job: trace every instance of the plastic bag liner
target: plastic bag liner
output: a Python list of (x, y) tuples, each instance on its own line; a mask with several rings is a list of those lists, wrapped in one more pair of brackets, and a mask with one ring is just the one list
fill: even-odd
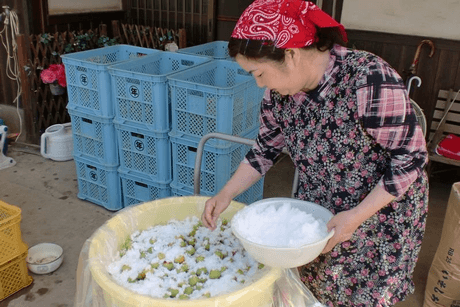
[[(83, 245), (78, 262), (76, 286), (75, 307), (142, 307), (146, 306), (165, 307), (231, 307), (288, 307), (313, 307), (318, 302), (300, 280), (299, 276), (295, 269), (285, 270), (274, 268), (266, 268), (258, 279), (242, 288), (233, 292), (205, 299), (179, 300), (156, 298), (136, 293), (121, 286), (113, 280), (106, 269), (109, 264), (116, 260), (121, 244), (135, 231), (141, 231), (160, 224), (166, 224), (170, 219), (182, 220), (188, 217), (195, 216), (200, 217), (203, 210), (205, 202), (210, 197), (191, 196), (187, 197), (174, 197), (156, 200), (129, 207), (122, 210), (96, 230), (90, 238)], [(233, 201), (220, 217), (230, 219), (239, 210), (244, 208), (244, 204)]]
[(273, 300), (273, 307), (326, 307), (318, 301), (311, 292), (300, 279), (299, 271), (294, 267), (293, 269), (284, 269), (280, 278), (276, 282)]

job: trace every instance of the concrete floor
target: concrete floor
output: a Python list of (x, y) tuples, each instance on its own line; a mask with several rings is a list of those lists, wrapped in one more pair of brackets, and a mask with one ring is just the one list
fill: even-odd
[[(43, 158), (35, 147), (14, 144), (9, 147), (8, 155), (16, 160), (17, 165), (0, 171), (0, 200), (22, 208), (22, 217), (21, 228), (23, 240), (30, 246), (43, 242), (52, 242), (58, 244), (64, 248), (64, 261), (61, 267), (53, 273), (45, 275), (30, 274), (34, 279), (33, 284), (0, 302), (0, 307), (68, 307), (73, 306), (76, 279), (75, 278), (79, 253), (84, 242), (94, 231), (115, 214), (101, 207), (77, 198), (78, 188), (74, 161), (57, 162)], [(397, 307), (422, 307), (427, 274), (440, 237), (446, 206), (452, 183), (460, 180), (454, 176), (433, 176), (430, 187), (430, 214), (428, 219), (427, 230), (420, 257), (414, 276), (417, 291), (404, 302), (398, 304)], [(286, 156), (278, 162), (266, 176), (263, 197), (290, 196), (293, 173), (292, 163)]]

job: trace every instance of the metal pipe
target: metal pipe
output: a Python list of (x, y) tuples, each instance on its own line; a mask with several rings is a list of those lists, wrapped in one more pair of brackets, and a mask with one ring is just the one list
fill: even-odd
[[(250, 146), (252, 146), (255, 144), (255, 140), (250, 139), (231, 135), (222, 133), (216, 133), (209, 133), (202, 137), (198, 145), (196, 153), (194, 172), (194, 194), (199, 196), (200, 192), (200, 180), (201, 162), (204, 148), (205, 144), (208, 140), (212, 138), (216, 138), (221, 139), (227, 141), (234, 142)], [(293, 181), (293, 185), (291, 193), (291, 197), (295, 197), (294, 196), (297, 190), (298, 178), (298, 170), (296, 167)], [(285, 147), (282, 152), (286, 154), (289, 154)]]

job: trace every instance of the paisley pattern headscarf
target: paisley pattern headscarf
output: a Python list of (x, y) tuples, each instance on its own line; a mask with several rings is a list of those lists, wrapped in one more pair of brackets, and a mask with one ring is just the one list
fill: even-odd
[(300, 0), (255, 0), (251, 5), (247, 7), (240, 17), (233, 31), (231, 37), (239, 39), (264, 40), (270, 40), (274, 42), (276, 47), (284, 49), (289, 48), (299, 48), (309, 46), (316, 42), (317, 39), (315, 26), (322, 28), (327, 27), (337, 27), (344, 41), (347, 42), (347, 36), (343, 25), (339, 23), (313, 3), (308, 1)]

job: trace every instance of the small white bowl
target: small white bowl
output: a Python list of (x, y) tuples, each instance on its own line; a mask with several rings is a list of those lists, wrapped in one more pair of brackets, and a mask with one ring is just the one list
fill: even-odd
[(26, 259), (27, 265), (30, 271), (36, 274), (47, 274), (53, 272), (59, 268), (62, 263), (63, 259), (63, 249), (59, 245), (51, 243), (40, 243), (28, 249), (28, 255)]
[[(294, 248), (282, 247), (275, 247), (258, 244), (248, 240), (242, 236), (234, 226), (240, 215), (244, 214), (245, 208), (234, 214), (232, 221), (232, 230), (235, 236), (239, 239), (243, 246), (252, 257), (259, 262), (271, 267), (282, 268), (292, 268), (301, 266), (310, 262), (318, 256), (326, 245), (328, 241), (334, 234), (334, 230), (332, 230), (322, 239), (313, 243)], [(258, 206), (272, 205), (277, 209), (285, 203), (290, 203), (292, 207), (296, 208), (306, 213), (311, 214), (316, 219), (321, 220), (325, 225), (334, 215), (327, 209), (317, 204), (311, 202), (288, 198), (275, 197), (261, 200), (251, 204), (247, 208)]]

